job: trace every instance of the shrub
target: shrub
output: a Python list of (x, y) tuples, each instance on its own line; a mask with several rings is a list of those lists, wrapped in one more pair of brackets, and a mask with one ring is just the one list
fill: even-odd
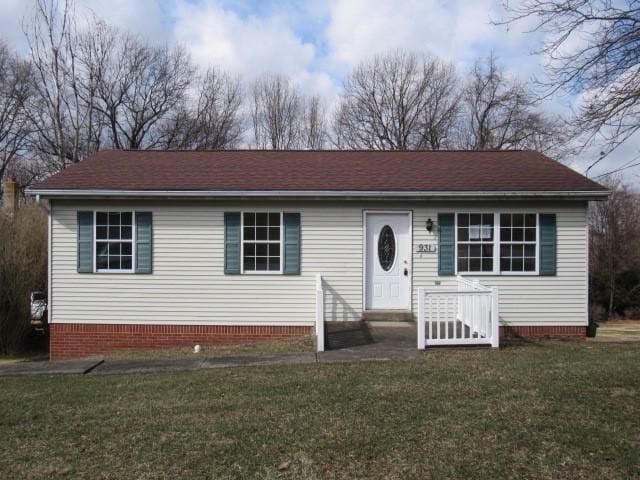
[(0, 213), (0, 354), (16, 353), (26, 348), (26, 342), (32, 330), (30, 323), (30, 292), (36, 290), (46, 291), (47, 284), (47, 215), (42, 207), (32, 202), (26, 202), (13, 217), (4, 212)]

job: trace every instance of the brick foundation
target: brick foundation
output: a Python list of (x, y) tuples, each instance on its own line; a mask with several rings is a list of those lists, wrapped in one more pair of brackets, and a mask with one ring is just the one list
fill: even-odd
[(500, 326), (500, 338), (561, 338), (583, 340), (586, 338), (586, 326)]
[(288, 338), (312, 334), (313, 326), (253, 326), (223, 325), (138, 325), (116, 324), (72, 324), (54, 323), (50, 325), (50, 360), (60, 360), (94, 355), (119, 350), (131, 350), (154, 349), (199, 345), (230, 344)]

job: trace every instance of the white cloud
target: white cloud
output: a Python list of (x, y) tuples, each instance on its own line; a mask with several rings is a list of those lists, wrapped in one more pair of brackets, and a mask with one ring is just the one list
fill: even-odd
[(204, 66), (218, 65), (232, 72), (254, 78), (264, 72), (279, 73), (293, 76), (305, 70), (314, 57), (315, 51), (313, 44), (301, 41), (289, 28), (282, 17), (259, 18), (251, 16), (243, 18), (231, 11), (223, 9), (215, 1), (201, 1), (193, 4), (180, 3), (175, 10), (174, 38), (186, 46), (197, 63)]
[(26, 14), (31, 11), (29, 3), (22, 0), (2, 0), (0, 3), (0, 37), (12, 48), (22, 53), (27, 52), (27, 45), (22, 26), (22, 22)]
[[(326, 72), (317, 69), (318, 52), (314, 44), (301, 38), (293, 29), (292, 20), (283, 13), (281, 8), (274, 9), (270, 15), (241, 15), (229, 9), (223, 8), (220, 3), (214, 0), (199, 0), (194, 3), (180, 2), (176, 3), (173, 13), (173, 38), (185, 46), (197, 64), (203, 67), (216, 66), (241, 77), (247, 85), (265, 72), (287, 75), (307, 94), (318, 94), (330, 104), (337, 98), (338, 87), (336, 80)], [(298, 10), (294, 15), (297, 21), (301, 21)], [(314, 8), (306, 12), (318, 12)]]
[(340, 70), (348, 70), (354, 65), (376, 53), (389, 51), (394, 49), (427, 50), (443, 58), (462, 63), (474, 54), (474, 48), (477, 44), (489, 41), (494, 37), (495, 31), (490, 22), (490, 14), (495, 8), (491, 0), (480, 0), (476, 2), (457, 2), (445, 3), (434, 0), (407, 0), (400, 2), (381, 0), (356, 0), (348, 2), (332, 0), (329, 5), (329, 24), (326, 31), (327, 41), (330, 48), (330, 60)]
[[(81, 20), (94, 14), (111, 24), (124, 30), (128, 30), (154, 42), (165, 42), (170, 40), (169, 32), (169, 18), (166, 11), (173, 4), (159, 0), (110, 0), (106, 2), (102, 0), (77, 0), (75, 5), (77, 16)], [(0, 0), (0, 36), (19, 52), (26, 53), (28, 48), (22, 25), (24, 21), (29, 22), (35, 12), (34, 8), (35, 4), (32, 0)]]
[(89, 15), (94, 14), (108, 23), (130, 32), (135, 33), (148, 40), (159, 43), (169, 42), (171, 38), (168, 32), (170, 28), (170, 11), (174, 2), (158, 0), (81, 0), (76, 2), (76, 9), (79, 15)]

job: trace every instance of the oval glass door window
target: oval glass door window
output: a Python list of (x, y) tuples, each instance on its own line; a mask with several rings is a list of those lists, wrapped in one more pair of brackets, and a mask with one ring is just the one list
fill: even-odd
[(378, 254), (380, 265), (384, 271), (389, 271), (394, 263), (396, 252), (396, 245), (394, 233), (390, 226), (386, 225), (382, 227), (379, 235), (378, 246)]

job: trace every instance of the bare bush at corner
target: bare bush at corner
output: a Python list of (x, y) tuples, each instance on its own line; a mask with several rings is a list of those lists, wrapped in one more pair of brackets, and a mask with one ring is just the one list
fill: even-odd
[(26, 347), (25, 343), (31, 330), (30, 321), (30, 292), (36, 290), (46, 291), (47, 269), (47, 225), (46, 214), (41, 207), (33, 203), (26, 203), (12, 217), (4, 211), (0, 211), (0, 354), (10, 354), (20, 352)]

